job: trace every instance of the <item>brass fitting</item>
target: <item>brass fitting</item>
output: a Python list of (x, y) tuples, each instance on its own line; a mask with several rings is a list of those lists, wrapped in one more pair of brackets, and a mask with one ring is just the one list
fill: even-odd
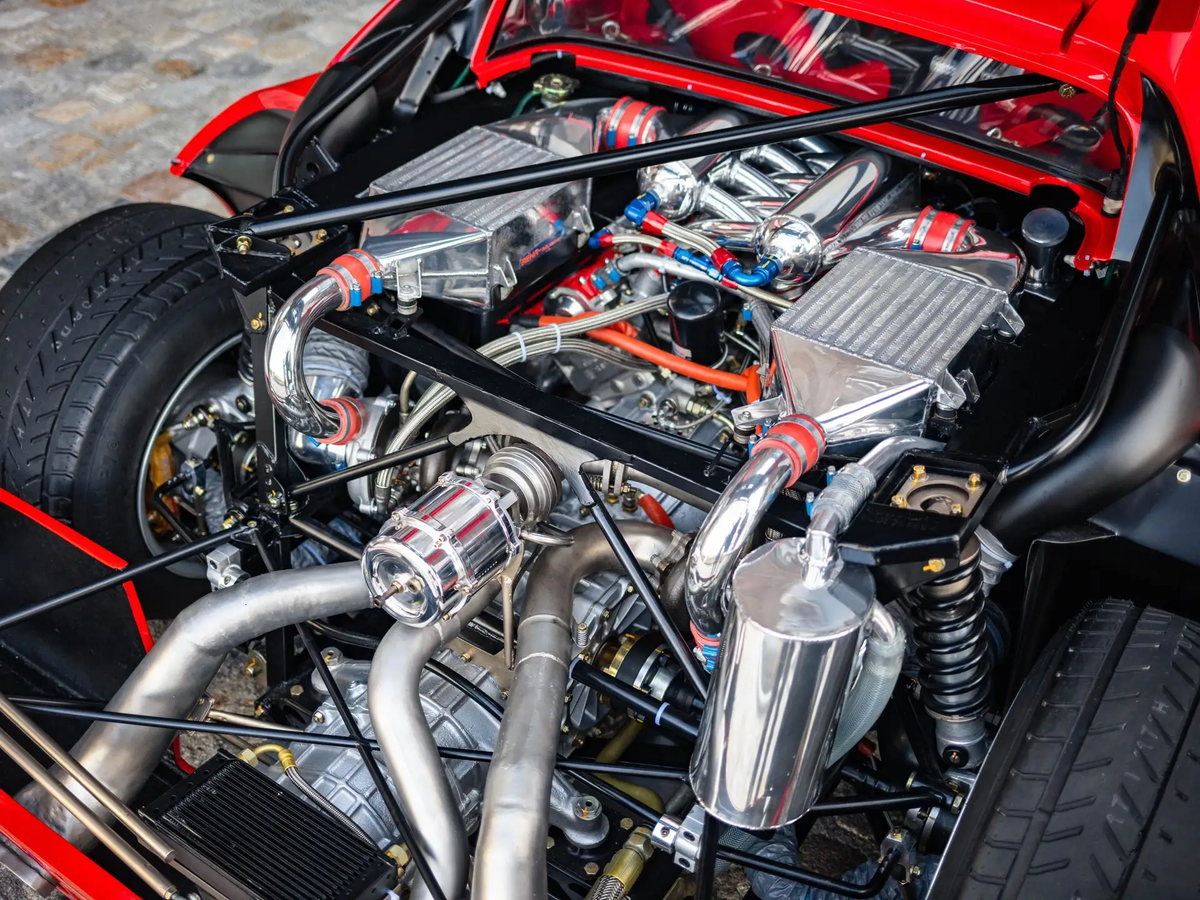
[(596, 883), (589, 897), (607, 880), (614, 879), (622, 885), (626, 894), (630, 891), (642, 872), (653, 851), (649, 827), (643, 825), (631, 832), (624, 844), (614, 855), (612, 859), (604, 869), (601, 877)]
[(239, 758), (253, 766), (259, 762), (259, 756), (264, 754), (275, 753), (284, 772), (296, 766), (293, 752), (279, 743), (267, 743), (255, 747), (242, 750), (239, 754)]

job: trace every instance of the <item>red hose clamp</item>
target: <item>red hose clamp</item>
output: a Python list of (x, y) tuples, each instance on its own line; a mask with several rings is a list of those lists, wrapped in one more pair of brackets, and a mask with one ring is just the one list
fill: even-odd
[(928, 252), (954, 252), (961, 248), (975, 222), (948, 211), (938, 210), (929, 205), (919, 214), (905, 248)]
[(330, 265), (318, 271), (317, 275), (327, 275), (334, 278), (342, 292), (342, 302), (339, 306), (339, 311), (359, 306), (363, 300), (382, 291), (382, 275), (381, 266), (377, 259), (364, 251), (356, 250), (337, 257)]
[(799, 414), (786, 417), (770, 428), (754, 446), (751, 455), (755, 455), (767, 449), (782, 450), (791, 460), (791, 476), (786, 486), (791, 487), (804, 474), (814, 467), (826, 448), (826, 436), (820, 424), (813, 418)]
[(346, 396), (337, 398), (320, 401), (321, 405), (333, 410), (338, 415), (339, 423), (337, 432), (332, 437), (315, 439), (320, 443), (338, 446), (349, 443), (359, 437), (364, 430), (366, 419), (366, 410), (358, 398)]

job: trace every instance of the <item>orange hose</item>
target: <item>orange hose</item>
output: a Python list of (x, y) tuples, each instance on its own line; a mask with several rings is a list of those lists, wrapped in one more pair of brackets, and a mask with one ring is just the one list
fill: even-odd
[(747, 377), (748, 381), (746, 393), (748, 403), (754, 403), (761, 399), (761, 379), (759, 376), (759, 365), (751, 365), (746, 369), (744, 373)]
[(681, 375), (728, 390), (747, 393), (753, 380), (742, 373), (734, 373), (716, 369), (694, 363), (641, 341), (607, 328), (601, 328), (587, 333), (589, 337), (622, 349), (633, 355), (664, 367)]
[(642, 494), (638, 500), (638, 504), (652, 523), (657, 525), (674, 529), (674, 525), (670, 516), (656, 498), (647, 494)]

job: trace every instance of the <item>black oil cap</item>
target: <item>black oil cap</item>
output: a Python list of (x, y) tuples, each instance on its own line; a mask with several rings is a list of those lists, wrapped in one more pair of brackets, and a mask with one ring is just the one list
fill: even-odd
[(728, 295), (715, 285), (694, 281), (686, 281), (671, 290), (668, 302), (668, 311), (670, 320), (673, 352), (682, 357), (696, 363), (710, 366), (719, 362), (723, 355), (723, 308)]

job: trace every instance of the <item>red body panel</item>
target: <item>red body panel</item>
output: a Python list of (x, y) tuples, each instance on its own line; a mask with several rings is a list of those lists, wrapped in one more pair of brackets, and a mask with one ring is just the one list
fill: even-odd
[(136, 895), (7, 794), (0, 790), (0, 833), (29, 857), (39, 863), (55, 880), (64, 893), (75, 900), (139, 900)]

